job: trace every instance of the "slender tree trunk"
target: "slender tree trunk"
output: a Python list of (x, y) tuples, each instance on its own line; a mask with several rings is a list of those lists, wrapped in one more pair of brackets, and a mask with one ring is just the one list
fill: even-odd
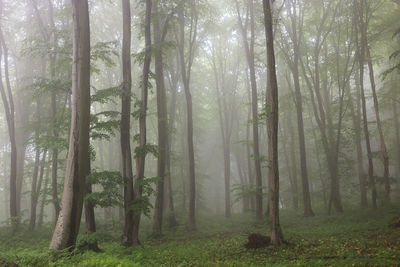
[[(249, 105), (247, 117), (246, 130), (246, 145), (247, 165), (247, 170), (248, 168), (247, 174), (249, 178), (249, 183), (251, 188), (253, 189), (255, 184), (254, 182), (253, 171), (253, 166), (251, 160), (251, 153), (250, 148), (251, 144), (250, 137), (250, 122), (252, 114), (252, 109), (251, 105)], [(250, 84), (248, 77), (248, 73), (246, 70), (246, 83), (248, 99), (249, 103), (251, 103), (251, 99)], [(255, 210), (255, 206), (256, 206), (254, 197), (250, 197), (250, 208), (251, 210)]]
[[(151, 58), (151, 24), (152, 0), (146, 0), (145, 23), (145, 55), (142, 76), (141, 100), (139, 120), (139, 146), (138, 151), (136, 155), (136, 181), (134, 187), (134, 199), (141, 198), (142, 194), (142, 187), (140, 184), (144, 178), (145, 165), (146, 151), (146, 118), (147, 110), (149, 78)], [(139, 236), (139, 230), (141, 214), (140, 213), (134, 214), (133, 221), (133, 245), (135, 246), (140, 245)]]
[(361, 141), (361, 137), (360, 104), (359, 81), (360, 80), (356, 79), (357, 98), (356, 99), (357, 102), (355, 107), (353, 98), (350, 91), (350, 87), (348, 86), (349, 103), (349, 107), (353, 123), (354, 131), (354, 141), (356, 146), (357, 164), (357, 170), (359, 179), (361, 199), (360, 204), (362, 208), (366, 208), (368, 206), (367, 197), (367, 186), (364, 173), (363, 166), (362, 148)]
[(90, 33), (88, 4), (88, 0), (72, 0), (73, 26), (73, 54), (72, 77), (72, 108), (71, 127), (69, 148), (66, 173), (64, 183), (64, 189), (62, 197), (62, 206), (52, 238), (50, 248), (54, 250), (60, 250), (74, 247), (79, 230), (83, 205), (83, 201), (85, 190), (85, 179), (89, 172), (89, 135), (90, 113)]
[(395, 143), (396, 147), (397, 163), (397, 175), (400, 176), (400, 135), (399, 116), (397, 104), (398, 99), (397, 96), (398, 95), (395, 83), (392, 80), (392, 91), (393, 97), (392, 97), (393, 117), (393, 122), (395, 126)]
[[(10, 216), (12, 224), (14, 231), (16, 230), (19, 222), (18, 216), (19, 216), (17, 205), (17, 150), (15, 128), (15, 121), (14, 102), (12, 93), (8, 82), (7, 85), (7, 94), (3, 82), (0, 68), (0, 91), (5, 111), (8, 130), (11, 145), (10, 174)], [(0, 64), (3, 55), (4, 61), (4, 65), (5, 77), (8, 81), (8, 56), (7, 47), (6, 47), (2, 29), (2, 27), (0, 24), (0, 41), (1, 45), (0, 52)], [(0, 0), (0, 15), (3, 16), (3, 4)]]
[[(365, 37), (364, 38), (367, 62), (368, 64), (370, 80), (373, 98), (377, 126), (379, 134), (381, 146), (381, 152), (383, 160), (384, 171), (383, 176), (385, 186), (386, 198), (386, 202), (390, 202), (391, 198), (390, 194), (391, 188), (390, 190), (389, 169), (389, 156), (388, 154), (381, 123), (379, 108), (378, 100), (376, 92), (376, 87), (375, 82), (374, 73), (370, 51), (367, 38), (364, 32)], [(366, 31), (365, 26), (363, 31)]]
[[(40, 157), (40, 149), (37, 145), (36, 147), (35, 156), (35, 160), (33, 174), (31, 186), (31, 195), (30, 218), (29, 229), (32, 230), (35, 228), (36, 220), (36, 209), (38, 196), (36, 195), (37, 193), (37, 182), (39, 173)], [(40, 132), (39, 134), (40, 128), (40, 114), (41, 110), (40, 107), (40, 101), (38, 101), (37, 106), (37, 115), (38, 119), (37, 126), (35, 132), (35, 138), (36, 140), (39, 138)]]
[(121, 143), (122, 161), (122, 176), (124, 180), (124, 200), (125, 222), (124, 228), (122, 236), (121, 244), (125, 246), (133, 246), (133, 211), (129, 208), (134, 198), (133, 187), (133, 176), (130, 141), (130, 136), (131, 98), (131, 85), (132, 81), (131, 74), (131, 23), (130, 0), (122, 0), (123, 26), (122, 64), (123, 79), (122, 92), (121, 125), (120, 123), (121, 134), (120, 139)]
[(195, 165), (194, 151), (193, 130), (193, 115), (192, 98), (189, 85), (190, 85), (190, 78), (191, 64), (193, 61), (193, 40), (196, 41), (197, 22), (197, 18), (194, 19), (196, 24), (191, 26), (195, 28), (195, 33), (193, 38), (190, 42), (188, 60), (189, 64), (186, 67), (185, 58), (185, 20), (184, 16), (183, 11), (180, 11), (178, 17), (179, 15), (179, 26), (180, 30), (179, 47), (178, 47), (180, 59), (181, 71), (182, 79), (184, 87), (186, 101), (187, 125), (187, 139), (188, 147), (189, 169), (189, 207), (188, 230), (192, 231), (196, 229), (195, 215), (196, 199)]
[[(296, 157), (295, 148), (295, 136), (293, 127), (292, 123), (291, 114), (290, 111), (287, 118), (287, 125), (290, 135), (290, 160), (292, 164), (291, 169), (293, 170), (287, 170), (291, 173), (292, 179), (292, 183), (293, 205), (294, 209), (298, 210), (298, 192), (297, 171)], [(288, 163), (289, 161), (289, 156), (288, 158)], [(283, 143), (286, 144), (286, 142)]]
[[(54, 207), (55, 213), (55, 222), (59, 216), (60, 208), (58, 193), (58, 184), (57, 180), (58, 176), (58, 156), (59, 152), (57, 147), (54, 147), (52, 151), (52, 199)], [(57, 94), (54, 89), (51, 93), (51, 106), (52, 114), (53, 134), (54, 138), (58, 140), (59, 134), (58, 127), (59, 127), (57, 119)], [(53, 47), (55, 51), (57, 47), (57, 37), (55, 31), (55, 24), (54, 19), (53, 4), (51, 0), (48, 1), (49, 9), (49, 17), (50, 25), (54, 32), (50, 35), (53, 39)], [(50, 79), (53, 80), (56, 78), (56, 54), (52, 54), (50, 57)]]
[[(166, 192), (167, 196), (166, 201), (168, 213), (168, 226), (171, 228), (177, 227), (178, 223), (175, 217), (175, 211), (173, 199), (172, 185), (171, 164), (171, 157), (172, 143), (173, 139), (172, 134), (174, 131), (175, 118), (176, 110), (177, 90), (178, 78), (178, 73), (172, 75), (171, 88), (171, 100), (169, 113), (168, 130), (169, 131), (167, 149), (168, 149), (166, 157), (166, 174), (165, 178), (166, 188)], [(179, 59), (177, 59), (177, 65), (179, 65)]]
[(154, 12), (156, 16), (153, 21), (154, 44), (159, 48), (155, 50), (155, 70), (156, 80), (157, 102), (157, 111), (158, 133), (158, 144), (159, 150), (157, 162), (157, 176), (160, 180), (157, 182), (156, 197), (154, 209), (153, 232), (156, 235), (161, 235), (162, 231), (164, 196), (164, 181), (166, 173), (166, 160), (168, 148), (168, 123), (166, 97), (165, 85), (164, 81), (163, 60), (161, 47), (162, 45), (162, 39), (160, 28), (160, 22), (158, 10), (159, 1), (155, 0), (154, 5)]
[(237, 11), (239, 22), (239, 26), (241, 27), (242, 37), (244, 44), (246, 55), (246, 57), (250, 73), (251, 97), (252, 116), (253, 134), (253, 154), (255, 167), (256, 181), (256, 202), (255, 200), (256, 217), (258, 220), (262, 220), (262, 185), (261, 162), (261, 156), (259, 150), (258, 110), (258, 98), (256, 78), (254, 59), (255, 26), (254, 17), (254, 11), (253, 0), (249, 0), (250, 30), (250, 45), (247, 38), (247, 31), (243, 25), (242, 19), (240, 14), (239, 7), (236, 0)]
[(271, 243), (276, 246), (278, 245), (282, 245), (283, 241), (283, 236), (279, 220), (279, 177), (278, 154), (278, 121), (279, 117), (278, 108), (278, 87), (276, 74), (273, 33), (272, 24), (272, 8), (269, 0), (263, 0), (264, 22), (266, 36), (268, 76), (268, 85), (267, 83), (268, 93), (267, 114), (269, 114), (267, 121), (268, 126), (269, 152), (269, 215), (270, 221)]
[(304, 216), (309, 217), (315, 215), (312, 209), (311, 200), (309, 189), (309, 185), (307, 167), (307, 161), (304, 130), (302, 98), (299, 75), (299, 67), (300, 45), (298, 35), (298, 30), (302, 31), (304, 29), (299, 29), (303, 25), (297, 25), (297, 10), (296, 3), (289, 1), (288, 6), (288, 14), (290, 14), (291, 24), (291, 35), (293, 43), (293, 47), (294, 53), (292, 62), (288, 62), (292, 75), (294, 84), (295, 94), (295, 101), (297, 120), (298, 129), (299, 147), (300, 157), (301, 177), (303, 197), (303, 202)]
[[(44, 186), (42, 194), (42, 199), (41, 199), (39, 215), (38, 220), (38, 227), (40, 227), (43, 225), (44, 213), (44, 209), (48, 192), (48, 187), (50, 171), (50, 167), (48, 165), (46, 169), (46, 170)], [(41, 177), (43, 174), (44, 168), (47, 162), (43, 161), (43, 164), (41, 168)]]
[[(376, 201), (377, 195), (374, 174), (372, 153), (369, 134), (368, 125), (367, 113), (366, 106), (366, 102), (364, 86), (364, 75), (365, 53), (365, 48), (363, 40), (361, 40), (361, 44), (359, 43), (358, 38), (358, 33), (356, 34), (357, 50), (357, 54), (359, 63), (360, 77), (360, 89), (362, 105), (363, 122), (363, 126), (365, 138), (366, 146), (368, 161), (368, 167), (369, 187), (371, 188), (372, 208), (375, 209), (378, 207)], [(359, 4), (355, 2), (356, 6), (357, 17), (358, 26), (360, 29), (362, 39), (366, 38), (363, 33), (364, 23), (360, 22), (364, 20), (363, 11), (363, 0)]]
[[(85, 201), (84, 203), (85, 217), (85, 224), (86, 232), (87, 234), (91, 234), (96, 232), (96, 225), (94, 209), (94, 204), (89, 201)], [(89, 249), (96, 252), (100, 252), (101, 250), (99, 249), (97, 241), (96, 241), (88, 243), (88, 247)], [(92, 184), (85, 181), (86, 190), (84, 195), (88, 195), (92, 193)], [(91, 166), (90, 157), (89, 155), (88, 162), (88, 174), (86, 175), (89, 175), (91, 171)]]

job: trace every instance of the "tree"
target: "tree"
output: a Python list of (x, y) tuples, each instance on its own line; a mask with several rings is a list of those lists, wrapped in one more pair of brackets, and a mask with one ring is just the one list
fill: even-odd
[(278, 154), (278, 119), (279, 115), (278, 110), (278, 87), (276, 74), (273, 31), (272, 8), (269, 0), (263, 0), (263, 9), (267, 51), (268, 80), (267, 87), (269, 100), (266, 106), (268, 117), (267, 121), (268, 125), (269, 153), (269, 211), (271, 238), (271, 243), (274, 245), (280, 245), (284, 242), (279, 220), (279, 177)]
[(309, 189), (309, 185), (307, 167), (307, 161), (304, 130), (303, 113), (303, 102), (300, 85), (299, 65), (300, 47), (300, 42), (302, 38), (303, 25), (301, 23), (303, 20), (304, 12), (300, 11), (300, 19), (297, 15), (297, 5), (301, 5), (295, 0), (286, 1), (287, 10), (290, 20), (290, 27), (284, 24), (293, 44), (293, 55), (291, 58), (286, 48), (282, 49), (286, 61), (291, 71), (294, 84), (294, 100), (296, 108), (298, 131), (300, 159), (301, 175), (303, 198), (304, 217), (314, 216), (311, 204), (311, 199)]
[(160, 22), (159, 1), (157, 0), (154, 3), (154, 12), (155, 16), (153, 24), (154, 44), (156, 48), (154, 52), (154, 60), (156, 79), (157, 101), (157, 119), (158, 141), (157, 175), (159, 179), (157, 183), (156, 200), (154, 209), (153, 232), (156, 235), (161, 235), (162, 229), (162, 224), (164, 205), (164, 183), (166, 174), (166, 170), (168, 146), (168, 125), (167, 102), (167, 95), (165, 90), (163, 58), (162, 51), (163, 40), (168, 28), (168, 20), (164, 24), (164, 32), (161, 32), (160, 26)]
[(63, 191), (60, 214), (57, 220), (50, 246), (54, 250), (60, 250), (74, 247), (79, 230), (85, 191), (85, 180), (90, 171), (89, 156), (89, 137), (90, 115), (90, 33), (88, 4), (88, 0), (72, 0), (73, 28), (73, 53), (72, 76), (72, 108), (71, 125), (69, 147), (66, 172)]
[[(361, 44), (365, 50), (365, 56), (367, 63), (369, 71), (369, 75), (372, 93), (377, 126), (379, 134), (380, 141), (381, 147), (381, 152), (383, 160), (384, 171), (383, 176), (385, 187), (386, 197), (386, 201), (390, 201), (391, 197), (390, 196), (389, 166), (389, 158), (387, 150), (383, 133), (381, 120), (380, 118), (379, 105), (376, 91), (376, 87), (374, 73), (369, 44), (367, 34), (367, 28), (368, 24), (365, 22), (368, 21), (368, 8), (366, 0), (359, 0), (362, 2), (359, 6), (359, 20), (361, 35)], [(364, 14), (364, 7), (365, 9), (365, 17)]]
[[(147, 151), (146, 146), (146, 119), (148, 99), (149, 78), (151, 58), (151, 24), (152, 0), (146, 0), (145, 5), (145, 27), (144, 31), (145, 35), (145, 54), (142, 74), (141, 93), (141, 99), (139, 113), (139, 146), (135, 149), (136, 163), (136, 180), (134, 186), (134, 202), (138, 200), (142, 197), (142, 182), (144, 178), (145, 164), (145, 160)], [(133, 225), (133, 245), (140, 245), (139, 236), (139, 229), (141, 213), (140, 208), (138, 212), (134, 212)]]
[[(239, 26), (241, 31), (245, 52), (250, 74), (251, 96), (251, 102), (253, 134), (253, 154), (255, 167), (256, 181), (256, 216), (258, 220), (262, 219), (262, 185), (261, 162), (261, 156), (259, 150), (259, 140), (258, 117), (258, 97), (257, 90), (256, 73), (254, 59), (255, 28), (254, 7), (253, 0), (249, 0), (248, 3), (249, 14), (247, 14), (246, 21), (246, 25), (243, 24), (242, 18), (240, 14), (239, 5), (236, 0), (236, 6), (239, 23)], [(247, 22), (250, 18), (250, 44), (247, 35)]]
[[(370, 141), (370, 136), (368, 126), (368, 122), (366, 106), (366, 101), (364, 85), (364, 75), (365, 53), (365, 46), (363, 41), (359, 42), (359, 34), (357, 30), (356, 39), (357, 51), (357, 56), (359, 64), (359, 72), (360, 90), (362, 106), (363, 126), (364, 134), (365, 138), (368, 161), (368, 167), (369, 187), (371, 188), (371, 192), (372, 206), (375, 210), (377, 206), (376, 201), (377, 195), (374, 174), (372, 154), (371, 146)], [(366, 25), (359, 20), (363, 20), (363, 3), (365, 2), (358, 3), (358, 0), (355, 0), (354, 3), (355, 20), (357, 23), (357, 29), (360, 28), (361, 33), (365, 30), (361, 29)], [(361, 37), (362, 39), (365, 37)]]
[(194, 52), (197, 36), (198, 13), (197, 13), (195, 0), (191, 0), (190, 3), (190, 33), (188, 43), (189, 43), (187, 57), (185, 59), (185, 14), (184, 5), (181, 6), (178, 13), (179, 27), (178, 49), (180, 64), (182, 80), (184, 87), (186, 102), (187, 137), (189, 164), (189, 213), (188, 228), (191, 232), (196, 229), (195, 216), (196, 187), (195, 172), (194, 144), (193, 139), (193, 115), (192, 96), (190, 90), (190, 79), (192, 66), (194, 58)]
[[(19, 215), (17, 207), (17, 150), (15, 128), (15, 122), (14, 101), (10, 83), (9, 79), (8, 64), (8, 49), (5, 42), (3, 32), (2, 26), (0, 23), (0, 41), (1, 45), (0, 50), (0, 64), (1, 62), (2, 55), (4, 59), (4, 72), (6, 83), (6, 90), (4, 86), (1, 69), (0, 70), (0, 91), (5, 111), (9, 136), (11, 145), (10, 176), (10, 215), (12, 222), (12, 224), (15, 231), (19, 220), (18, 217)], [(0, 16), (3, 16), (3, 4), (0, 0)]]
[(124, 201), (125, 221), (121, 244), (125, 246), (131, 246), (133, 243), (133, 212), (131, 206), (134, 198), (133, 187), (133, 177), (131, 153), (130, 137), (131, 98), (131, 86), (132, 82), (131, 73), (131, 23), (130, 4), (130, 0), (122, 0), (123, 26), (122, 58), (122, 70), (123, 76), (121, 102), (122, 102), (121, 111), (120, 135), (121, 133), (120, 141), (122, 157), (122, 176), (124, 180)]

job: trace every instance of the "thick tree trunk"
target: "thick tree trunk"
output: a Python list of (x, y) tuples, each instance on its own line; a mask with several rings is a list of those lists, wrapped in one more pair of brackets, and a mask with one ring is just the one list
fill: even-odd
[(283, 236), (280, 225), (279, 218), (279, 177), (278, 154), (278, 121), (279, 117), (278, 108), (278, 87), (276, 73), (274, 48), (274, 44), (272, 24), (272, 8), (269, 0), (263, 0), (264, 22), (266, 36), (268, 76), (268, 85), (267, 83), (268, 93), (267, 114), (269, 114), (267, 121), (268, 126), (269, 152), (269, 215), (270, 221), (271, 243), (274, 245), (282, 245), (283, 241)]
[(72, 108), (71, 127), (67, 165), (62, 198), (62, 206), (52, 238), (50, 248), (54, 250), (60, 250), (74, 247), (79, 230), (83, 205), (83, 201), (85, 190), (85, 179), (89, 172), (89, 135), (90, 113), (90, 33), (88, 4), (88, 0), (72, 0), (73, 26), (73, 54), (72, 77)]

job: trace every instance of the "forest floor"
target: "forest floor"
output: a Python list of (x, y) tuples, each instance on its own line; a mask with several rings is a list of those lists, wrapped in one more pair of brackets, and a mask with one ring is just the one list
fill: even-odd
[[(194, 232), (187, 232), (183, 224), (174, 231), (167, 229), (161, 238), (150, 238), (151, 223), (143, 223), (143, 247), (125, 248), (119, 245), (120, 230), (110, 225), (99, 225), (100, 231), (96, 238), (100, 239), (99, 246), (103, 251), (102, 253), (87, 251), (72, 253), (65, 252), (54, 256), (48, 250), (51, 234), (50, 229), (32, 232), (22, 229), (12, 237), (7, 227), (0, 228), (0, 266), (400, 266), (400, 228), (389, 227), (390, 220), (400, 215), (400, 206), (391, 206), (375, 210), (348, 210), (343, 213), (329, 216), (321, 213), (311, 218), (304, 218), (301, 214), (290, 211), (281, 211), (281, 223), (285, 239), (288, 243), (281, 247), (269, 247), (255, 250), (244, 248), (249, 233), (269, 234), (267, 222), (256, 223), (251, 215), (236, 215), (229, 219), (219, 217), (205, 216), (198, 218), (198, 230)], [(86, 238), (82, 234), (81, 241)], [(49, 263), (49, 257), (54, 260)]]

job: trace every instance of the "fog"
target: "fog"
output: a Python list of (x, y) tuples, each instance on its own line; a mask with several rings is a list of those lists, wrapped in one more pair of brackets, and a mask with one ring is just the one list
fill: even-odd
[(351, 210), (375, 210), (400, 203), (399, 59), (400, 39), (399, 1), (341, 0), (328, 1), (304, 0), (249, 1), (239, 0), (148, 0), (144, 1), (114, 0), (65, 1), (61, 0), (0, 0), (0, 86), (2, 99), (0, 113), (0, 221), (14, 233), (26, 227), (32, 232), (44, 228), (53, 235), (50, 247), (57, 250), (75, 246), (78, 233), (111, 230), (122, 237), (121, 244), (128, 247), (138, 245), (140, 236), (149, 233), (159, 236), (178, 227), (178, 232), (199, 231), (201, 222), (213, 217), (234, 221), (238, 217), (265, 223), (264, 228), (275, 245), (284, 244), (285, 228), (280, 226), (279, 213), (307, 217), (335, 215)]

